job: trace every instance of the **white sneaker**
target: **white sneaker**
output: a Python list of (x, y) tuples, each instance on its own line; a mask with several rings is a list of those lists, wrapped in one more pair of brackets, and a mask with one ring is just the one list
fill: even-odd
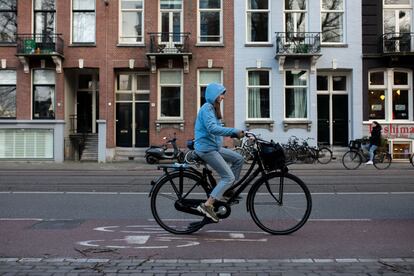
[(373, 165), (373, 161), (369, 160), (371, 161), (369, 161), (364, 164), (369, 165)]

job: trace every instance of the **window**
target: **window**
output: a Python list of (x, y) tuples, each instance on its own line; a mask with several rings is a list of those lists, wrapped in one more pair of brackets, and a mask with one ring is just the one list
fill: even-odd
[(72, 43), (95, 43), (96, 18), (95, 17), (95, 0), (73, 0), (72, 5), (72, 39)]
[(247, 73), (248, 77), (247, 84), (248, 82), (247, 89), (248, 115), (248, 119), (270, 119), (270, 71), (266, 70), (252, 70)]
[(12, 43), (16, 42), (17, 19), (17, 0), (9, 0), (7, 1), (0, 1), (0, 43)]
[(55, 119), (55, 71), (51, 70), (34, 70), (33, 73), (33, 119)]
[(369, 106), (369, 120), (412, 120), (413, 101), (411, 75), (412, 75), (411, 71), (407, 71), (392, 69), (386, 69), (388, 70), (374, 71), (369, 72), (368, 102)]
[(159, 89), (160, 93), (159, 98), (159, 119), (182, 119), (182, 71), (174, 70), (161, 70), (159, 76)]
[(180, 34), (182, 31), (182, 0), (160, 0), (160, 13), (161, 25), (160, 23), (162, 33), (161, 38), (161, 42), (168, 43), (181, 43), (181, 38)]
[(120, 43), (143, 43), (143, 21), (144, 15), (143, 11), (144, 7), (144, 0), (121, 0), (121, 18), (120, 23), (121, 21), (120, 34)]
[(16, 118), (16, 71), (12, 70), (0, 70), (0, 119), (11, 118)]
[(291, 71), (285, 71), (285, 117), (291, 119), (304, 119), (308, 118), (307, 99), (307, 94), (308, 86), (307, 88), (308, 79), (308, 75), (307, 71), (293, 70)]
[(322, 43), (344, 43), (344, 0), (322, 0), (321, 15), (321, 23), (322, 39)]
[(285, 0), (285, 32), (290, 33), (305, 32), (306, 30), (306, 15), (307, 13), (306, 0)]
[(55, 0), (34, 0), (34, 29), (36, 34), (46, 35), (55, 34), (55, 17), (56, 13), (55, 4)]
[(393, 141), (393, 147), (392, 145), (393, 153), (393, 159), (403, 159), (407, 160), (411, 157), (410, 156), (411, 150), (410, 152), (411, 145), (411, 141), (402, 142), (398, 141), (399, 142)]
[(247, 43), (269, 42), (269, 15), (270, 13), (269, 0), (247, 0)]
[(130, 74), (126, 73), (117, 75), (117, 79), (116, 98), (117, 102), (126, 102), (145, 101), (149, 101), (150, 86), (149, 81), (149, 75), (141, 73), (137, 74)]
[(199, 73), (199, 85), (198, 90), (199, 94), (198, 101), (198, 107), (200, 107), (206, 102), (205, 99), (205, 92), (206, 88), (209, 83), (218, 83), (222, 84), (222, 71), (220, 70), (200, 70)]
[(222, 42), (222, 23), (221, 25), (222, 17), (222, 0), (198, 0), (199, 8), (199, 42)]

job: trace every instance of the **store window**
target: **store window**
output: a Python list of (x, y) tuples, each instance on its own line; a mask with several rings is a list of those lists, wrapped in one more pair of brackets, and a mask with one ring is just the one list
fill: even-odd
[(222, 84), (222, 70), (199, 70), (199, 74), (198, 99), (198, 107), (200, 107), (206, 102), (205, 97), (205, 92), (206, 88), (209, 83), (217, 83)]
[(12, 43), (16, 42), (17, 22), (17, 0), (9, 0), (7, 1), (0, 1), (0, 43)]
[(159, 119), (182, 119), (182, 101), (183, 103), (182, 70), (160, 70), (159, 79)]
[(411, 71), (394, 69), (389, 69), (385, 70), (369, 71), (368, 103), (369, 105), (369, 120), (386, 120), (390, 121), (395, 120), (413, 120), (413, 106), (412, 83), (411, 81), (412, 75)]
[(95, 43), (95, 37), (96, 25), (95, 4), (95, 0), (73, 0), (72, 5), (72, 43), (87, 43), (85, 44)]
[(198, 0), (199, 14), (199, 42), (204, 43), (215, 43), (222, 42), (222, 0)]
[(399, 159), (408, 160), (410, 156), (411, 152), (411, 142), (398, 142), (394, 141), (393, 144), (393, 159)]
[(308, 89), (308, 72), (299, 70), (293, 70), (289, 71), (285, 71), (285, 118), (292, 119), (307, 119), (308, 117), (307, 99)]
[(322, 43), (344, 43), (344, 7), (345, 7), (344, 2), (346, 0), (322, 0), (321, 15), (321, 23), (322, 39)]
[(16, 118), (16, 71), (12, 70), (0, 70), (0, 119), (5, 119)]
[(270, 119), (270, 70), (249, 70), (247, 74), (248, 78), (247, 83), (247, 91), (248, 113), (248, 119)]
[(247, 8), (246, 12), (247, 24), (247, 42), (252, 43), (269, 42), (269, 34), (270, 30), (269, 26), (270, 12), (269, 0), (247, 0)]
[(55, 71), (51, 70), (34, 70), (33, 73), (33, 119), (55, 119)]
[(144, 7), (144, 0), (121, 0), (121, 10), (120, 14), (121, 18), (120, 35), (120, 43), (126, 43), (130, 44), (143, 43), (143, 29)]

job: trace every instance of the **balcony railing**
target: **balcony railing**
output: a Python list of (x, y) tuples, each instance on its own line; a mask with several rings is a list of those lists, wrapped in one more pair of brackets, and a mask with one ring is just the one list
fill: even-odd
[(58, 55), (63, 56), (63, 39), (61, 38), (61, 34), (17, 34), (17, 55), (24, 55), (28, 56), (35, 55)]
[(179, 55), (190, 54), (189, 47), (189, 37), (190, 33), (174, 33), (162, 32), (160, 33), (149, 33), (150, 37), (150, 48), (149, 50), (150, 54), (165, 55)]
[(276, 32), (276, 55), (312, 55), (320, 53), (320, 32)]
[(414, 49), (413, 45), (414, 39), (414, 33), (388, 33), (382, 35), (381, 38), (380, 44), (382, 48), (382, 53), (387, 54), (405, 54), (410, 53), (414, 54)]

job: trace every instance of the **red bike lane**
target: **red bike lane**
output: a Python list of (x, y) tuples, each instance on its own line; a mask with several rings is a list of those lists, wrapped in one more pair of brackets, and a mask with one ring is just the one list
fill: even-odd
[(208, 259), (215, 258), (238, 259), (271, 259), (338, 258), (412, 258), (414, 254), (414, 220), (311, 220), (299, 231), (287, 236), (274, 236), (264, 233), (249, 220), (239, 220), (233, 219), (205, 226), (201, 231), (191, 235), (174, 235), (162, 230), (153, 220), (54, 220), (16, 219), (1, 219), (0, 224), (0, 257), (30, 257), (117, 258), (131, 257), (161, 259)]

